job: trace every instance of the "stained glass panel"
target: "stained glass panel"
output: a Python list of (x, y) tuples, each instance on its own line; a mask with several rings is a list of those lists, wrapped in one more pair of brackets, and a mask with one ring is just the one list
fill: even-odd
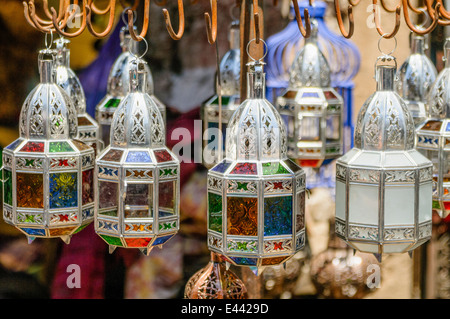
[(134, 162), (147, 163), (153, 162), (152, 161), (148, 152), (142, 151), (130, 151), (127, 156), (126, 161), (127, 162), (136, 163)]
[(103, 181), (99, 181), (99, 207), (100, 209), (105, 208), (114, 208), (114, 210), (117, 210), (118, 202), (118, 183)]
[(168, 182), (160, 182), (158, 186), (159, 188), (158, 194), (159, 198), (159, 217), (170, 216), (174, 214), (175, 204), (175, 193), (176, 187), (175, 189), (176, 181), (170, 181)]
[(305, 204), (305, 192), (301, 192), (297, 194), (297, 198), (296, 225), (296, 232), (300, 231), (301, 230), (305, 227), (305, 218), (304, 214), (305, 214), (304, 210)]
[(285, 235), (292, 234), (292, 196), (285, 196), (281, 197), (266, 197), (264, 200), (264, 236), (279, 235)]
[(158, 163), (170, 161), (172, 161), (172, 156), (165, 150), (157, 150), (159, 151), (154, 151), (154, 154)]
[(257, 198), (239, 197), (227, 197), (227, 233), (231, 235), (257, 236), (258, 231), (257, 224), (257, 219), (258, 213), (257, 202), (258, 202)]
[(90, 170), (83, 171), (82, 176), (82, 205), (89, 204), (87, 203), (92, 203), (94, 200), (94, 187), (93, 183), (94, 179), (93, 174), (94, 169), (90, 169)]
[(121, 159), (123, 152), (122, 150), (112, 149), (110, 149), (107, 153), (102, 156), (101, 160), (115, 162), (119, 162)]
[(49, 151), (50, 153), (59, 152), (74, 152), (74, 149), (70, 146), (68, 142), (62, 141), (58, 142), (50, 142), (49, 147)]
[(111, 108), (117, 108), (120, 103), (121, 100), (117, 98), (113, 98), (109, 99), (104, 105), (104, 108), (108, 109)]
[(12, 172), (8, 170), (4, 169), (3, 171), (4, 187), (4, 195), (3, 197), (4, 203), (11, 205), (12, 205)]
[(17, 173), (17, 207), (38, 208), (44, 208), (43, 183), (43, 174), (25, 173)]
[(153, 246), (154, 246), (158, 245), (163, 244), (168, 241), (168, 240), (174, 236), (175, 235), (167, 235), (169, 236), (165, 236), (157, 238), (156, 238), (152, 245)]
[(224, 173), (228, 168), (231, 164), (231, 162), (223, 161), (222, 162), (218, 164), (211, 169), (211, 171), (214, 171), (220, 173)]
[(208, 226), (209, 229), (215, 231), (222, 233), (222, 196), (212, 193), (208, 193), (208, 211), (209, 215)]
[(49, 176), (49, 205), (51, 209), (55, 208), (76, 207), (78, 204), (78, 196), (77, 177), (77, 173), (50, 173)]
[(263, 175), (267, 175), (286, 174), (290, 174), (290, 173), (281, 163), (277, 162), (271, 162), (267, 163), (262, 163), (263, 171)]
[(231, 174), (237, 174), (252, 175), (256, 175), (257, 173), (257, 168), (256, 163), (238, 163), (230, 173)]
[(20, 151), (23, 152), (44, 152), (44, 143), (42, 142), (28, 142), (22, 147)]
[(14, 150), (15, 150), (18, 145), (24, 140), (20, 138), (18, 139), (17, 139), (6, 147), (5, 148), (5, 149)]

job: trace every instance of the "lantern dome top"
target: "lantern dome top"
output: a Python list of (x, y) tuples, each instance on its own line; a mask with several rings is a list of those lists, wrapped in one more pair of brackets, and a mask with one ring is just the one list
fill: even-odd
[(55, 83), (55, 70), (56, 52), (53, 50), (40, 50), (38, 60), (39, 64), (40, 83), (29, 93), (22, 107), (20, 118), (20, 135), (22, 138), (45, 139), (66, 139), (75, 138), (77, 134), (77, 112), (67, 93), (59, 86)]
[(286, 132), (285, 125), (280, 115), (273, 105), (265, 98), (265, 76), (261, 61), (251, 62), (247, 76), (247, 98), (236, 110), (229, 121), (226, 138), (226, 157), (231, 160), (274, 160), (285, 159), (287, 150), (286, 141)]
[(450, 82), (450, 38), (447, 38), (444, 45), (444, 55), (445, 67), (438, 75), (428, 95), (429, 117), (434, 118), (450, 118), (450, 92), (449, 88)]
[(131, 147), (146, 148), (161, 147), (165, 146), (165, 127), (163, 119), (157, 105), (150, 95), (146, 93), (147, 65), (143, 60), (135, 59), (130, 62), (129, 81), (129, 92), (126, 96), (120, 103), (113, 117), (111, 129), (111, 146), (115, 147), (126, 148)]

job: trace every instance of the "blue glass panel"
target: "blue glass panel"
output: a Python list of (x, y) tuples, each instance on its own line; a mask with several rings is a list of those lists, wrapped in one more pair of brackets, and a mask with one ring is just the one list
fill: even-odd
[(257, 261), (257, 259), (256, 258), (252, 258), (236, 257), (230, 257), (231, 260), (238, 265), (248, 265), (252, 266), (256, 265)]
[(163, 244), (168, 241), (168, 240), (174, 236), (175, 235), (170, 235), (166, 236), (160, 237), (155, 240), (152, 245), (154, 246), (157, 245)]
[(5, 148), (5, 149), (14, 150), (15, 150), (18, 145), (24, 140), (20, 138), (18, 139), (17, 139), (6, 147)]
[(130, 151), (127, 156), (126, 161), (127, 162), (134, 162), (147, 163), (152, 162), (152, 161), (148, 152), (142, 151)]
[(22, 228), (20, 229), (29, 235), (41, 236), (45, 236), (45, 230), (43, 229), (26, 228), (25, 228)]
[(450, 122), (447, 124), (446, 131), (450, 131)]
[(315, 98), (319, 98), (319, 97), (318, 93), (314, 92), (305, 92), (302, 94), (302, 98), (310, 97)]
[(264, 236), (277, 235), (287, 235), (292, 234), (292, 196), (284, 196), (280, 197), (269, 197), (264, 199)]
[(77, 173), (50, 173), (49, 176), (49, 199), (50, 209), (54, 208), (75, 207), (78, 205), (78, 200), (77, 196), (78, 192), (77, 187)]
[[(212, 130), (210, 134), (213, 134), (208, 138), (207, 143), (207, 148), (210, 149), (216, 149), (218, 146), (218, 142), (216, 138), (218, 136), (214, 133), (218, 132), (216, 130)], [(226, 134), (227, 124), (223, 122), (222, 127), (222, 132), (221, 130), (223, 140), (222, 141), (222, 149), (225, 150)], [(208, 122), (208, 129), (218, 129), (218, 123), (216, 122)]]
[(228, 168), (231, 164), (231, 162), (227, 162), (226, 160), (224, 161), (223, 161), (212, 168), (211, 171), (214, 171), (220, 173), (224, 173)]

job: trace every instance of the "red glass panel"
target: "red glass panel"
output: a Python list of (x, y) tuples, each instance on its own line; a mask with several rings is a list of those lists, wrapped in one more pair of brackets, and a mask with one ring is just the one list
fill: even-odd
[(165, 150), (157, 150), (159, 151), (154, 151), (154, 154), (157, 160), (157, 162), (165, 162), (170, 161), (172, 160), (172, 156)]
[(42, 142), (29, 142), (25, 144), (20, 151), (25, 152), (44, 152), (44, 143)]
[(320, 161), (321, 160), (299, 160), (299, 163), (301, 167), (317, 167), (319, 165)]
[(256, 163), (238, 163), (230, 173), (231, 174), (237, 174), (252, 175), (256, 175), (257, 173), (257, 168)]
[(127, 246), (131, 247), (140, 248), (146, 248), (151, 240), (151, 238), (125, 238), (125, 239)]

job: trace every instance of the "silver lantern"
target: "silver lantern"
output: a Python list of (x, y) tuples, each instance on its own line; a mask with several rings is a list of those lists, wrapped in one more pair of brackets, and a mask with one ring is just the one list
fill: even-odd
[(304, 220), (305, 198), (305, 175), (302, 169), (287, 157), (286, 130), (279, 113), (265, 97), (265, 75), (260, 60), (250, 63), (247, 79), (247, 98), (238, 108), (230, 119), (226, 140), (226, 158), (208, 171), (208, 218), (208, 246), (210, 250), (222, 255), (228, 263), (240, 266), (249, 266), (256, 274), (261, 273), (265, 266), (278, 265), (284, 263), (305, 246), (305, 227)]
[(99, 125), (86, 111), (86, 101), (84, 91), (80, 81), (76, 74), (70, 67), (70, 51), (67, 46), (70, 41), (62, 37), (55, 41), (57, 54), (56, 61), (56, 83), (66, 91), (75, 107), (77, 111), (78, 134), (77, 138), (93, 148), (97, 152), (101, 150), (103, 146), (100, 136)]
[[(120, 44), (122, 49), (122, 53), (117, 58), (114, 62), (109, 75), (107, 85), (107, 92), (104, 98), (100, 101), (96, 107), (96, 119), (100, 126), (100, 130), (104, 144), (107, 146), (110, 140), (110, 132), (113, 115), (121, 101), (127, 94), (129, 89), (129, 81), (130, 61), (134, 59), (134, 55), (138, 52), (139, 46), (139, 42), (133, 40), (128, 32), (128, 28), (122, 27), (120, 34)], [(153, 94), (154, 88), (152, 74), (149, 66), (146, 63), (145, 68), (147, 75), (147, 82), (145, 92), (148, 93), (157, 105), (162, 116), (165, 122), (166, 116), (166, 106)]]
[(372, 253), (381, 261), (381, 253), (398, 253), (409, 252), (429, 240), (431, 235), (432, 175), (432, 163), (414, 148), (415, 128), (412, 116), (403, 100), (394, 90), (394, 78), (396, 70), (395, 58), (383, 55), (376, 62), (376, 91), (366, 101), (360, 110), (355, 129), (354, 141), (355, 147), (336, 161), (336, 197), (335, 230), (337, 235), (358, 251)]
[(425, 53), (427, 37), (411, 33), (411, 53), (398, 70), (395, 83), (395, 90), (403, 99), (412, 115), (416, 126), (423, 123), (427, 116), (427, 97), (432, 85), (435, 81), (437, 76), (437, 70), (432, 62)]
[(156, 103), (146, 92), (146, 80), (147, 72), (143, 61), (138, 59), (132, 61), (130, 68), (129, 92), (119, 105), (112, 120), (110, 144), (97, 158), (96, 186), (98, 190), (96, 202), (95, 223), (96, 233), (109, 245), (111, 253), (117, 247), (140, 249), (143, 253), (148, 255), (154, 246), (160, 247), (177, 233), (179, 226), (179, 190), (180, 186), (179, 177), (180, 168), (178, 158), (165, 146), (165, 125), (161, 114)]
[(450, 38), (447, 38), (444, 47), (445, 67), (439, 74), (430, 91), (428, 98), (428, 118), (417, 128), (416, 149), (433, 162), (433, 210), (437, 212), (441, 217), (446, 217), (450, 211), (450, 168), (449, 164), (450, 150), (450, 64)]
[(343, 98), (331, 87), (330, 68), (327, 61), (318, 46), (317, 23), (312, 23), (311, 37), (307, 38), (304, 46), (296, 58), (290, 70), (289, 87), (276, 100), (277, 107), (286, 124), (288, 140), (288, 156), (296, 160), (300, 166), (318, 168), (325, 160), (334, 159), (343, 154), (343, 127), (342, 123), (343, 103)]
[[(210, 168), (216, 164), (220, 154), (215, 152), (218, 150), (218, 135), (211, 129), (217, 129), (221, 130), (223, 142), (225, 141), (227, 124), (231, 116), (240, 104), (240, 46), (239, 25), (238, 21), (232, 23), (229, 36), (230, 44), (230, 49), (226, 52), (221, 61), (219, 67), (219, 75), (217, 79), (220, 79), (220, 85), (218, 88), (221, 92), (217, 92), (202, 105), (201, 117), (202, 115), (204, 134), (210, 134), (204, 138), (204, 154), (203, 163), (205, 167)], [(225, 149), (225, 143), (222, 143), (222, 149)], [(221, 99), (221, 109), (220, 111), (219, 99)], [(221, 128), (218, 127), (221, 121)]]
[(26, 235), (31, 242), (35, 237), (43, 238), (61, 238), (68, 244), (71, 237), (94, 220), (94, 173), (95, 157), (93, 148), (73, 138), (77, 137), (77, 112), (66, 92), (55, 83), (55, 51), (46, 49), (39, 52), (39, 60), (40, 83), (30, 92), (22, 107), (19, 124), (20, 137), (3, 150), (3, 217), (5, 222), (16, 227)]

